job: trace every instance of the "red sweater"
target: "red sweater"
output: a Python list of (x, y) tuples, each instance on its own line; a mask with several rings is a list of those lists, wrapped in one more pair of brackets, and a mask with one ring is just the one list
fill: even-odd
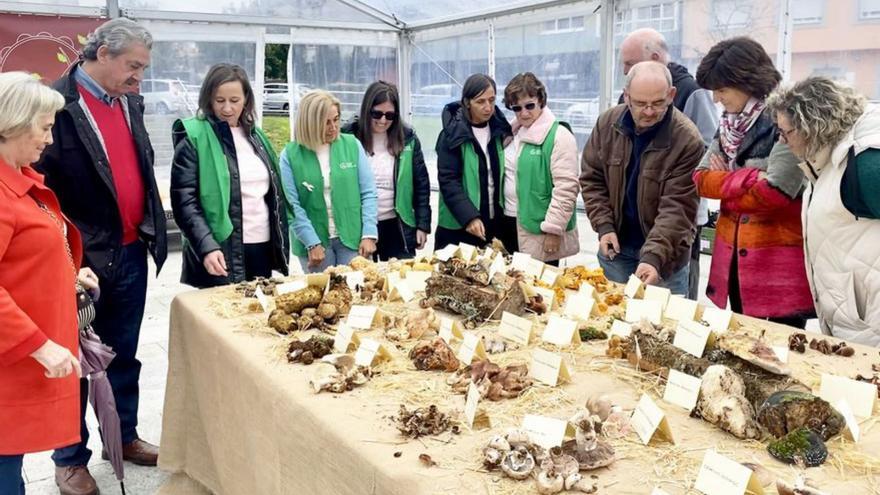
[(101, 101), (84, 88), (79, 87), (79, 91), (96, 123), (104, 142), (116, 192), (118, 209), (122, 220), (123, 234), (122, 245), (130, 244), (138, 239), (138, 228), (144, 219), (145, 199), (145, 191), (136, 146), (125, 117), (121, 102), (117, 102), (111, 107)]

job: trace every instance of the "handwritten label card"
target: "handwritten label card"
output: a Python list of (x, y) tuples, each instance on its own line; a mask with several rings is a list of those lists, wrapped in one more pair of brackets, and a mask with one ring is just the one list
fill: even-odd
[(645, 286), (644, 300), (655, 300), (660, 302), (664, 312), (671, 296), (671, 291), (666, 288), (650, 285)]
[(572, 320), (560, 317), (555, 315), (551, 315), (542, 335), (542, 340), (549, 343), (562, 347), (570, 345), (576, 346), (580, 344), (580, 337), (577, 328), (577, 322)]
[(703, 309), (702, 320), (706, 322), (713, 331), (720, 335), (730, 329), (733, 319), (733, 315), (732, 311), (711, 307), (707, 307)]
[(673, 345), (698, 358), (701, 358), (706, 346), (709, 341), (711, 334), (711, 329), (696, 322), (690, 321), (683, 321), (678, 324), (675, 336), (673, 341)]
[(533, 328), (533, 324), (531, 320), (521, 317), (505, 311), (503, 312), (501, 322), (499, 328), (499, 335), (518, 344), (524, 345), (528, 345), (532, 336)]
[(596, 290), (594, 286), (588, 282), (582, 282), (579, 288), (578, 293), (587, 295), (591, 298), (596, 298)]
[(663, 398), (664, 401), (680, 406), (690, 411), (694, 408), (697, 402), (702, 381), (701, 379), (678, 371), (670, 368), (666, 387)]
[(358, 305), (351, 306), (351, 308), (346, 321), (350, 327), (357, 329), (369, 330), (373, 325), (376, 319), (378, 308), (374, 306)]
[(567, 435), (573, 436), (575, 430), (567, 421), (559, 419), (536, 415), (528, 414), (524, 416), (521, 428), (527, 432), (531, 441), (536, 444), (548, 450), (561, 445)]
[(292, 281), (276, 285), (275, 290), (276, 295), (282, 295), (306, 288), (309, 285), (305, 279), (298, 279)]
[(644, 284), (639, 278), (634, 275), (630, 275), (627, 283), (624, 289), (625, 296), (632, 299), (637, 297), (644, 293)]
[(471, 333), (464, 334), (463, 341), (458, 352), (458, 358), (465, 366), (471, 364), (475, 356), (482, 359), (486, 359), (487, 355), (481, 339), (477, 334)]
[(258, 286), (255, 291), (255, 295), (261, 307), (263, 312), (268, 312), (270, 307), (270, 303), (268, 298), (263, 292), (261, 287)]
[(375, 363), (384, 360), (391, 360), (391, 355), (383, 345), (377, 341), (369, 338), (363, 338), (355, 355), (355, 364), (359, 366), (371, 366)]
[(412, 289), (417, 292), (425, 292), (427, 285), (427, 281), (431, 276), (433, 272), (420, 270), (413, 270), (408, 273), (405, 279)]
[(554, 306), (555, 296), (555, 292), (554, 290), (541, 287), (532, 287), (535, 293), (542, 296), (543, 301), (546, 305), (548, 312), (552, 310)]
[(595, 301), (591, 295), (583, 292), (580, 292), (572, 294), (570, 293), (566, 299), (565, 305), (563, 311), (563, 315), (573, 318), (577, 318), (583, 320), (589, 319), (595, 308)]
[(520, 252), (515, 252), (512, 257), (511, 267), (521, 271), (527, 275), (540, 279), (545, 265), (542, 261), (533, 259), (530, 255)]
[(507, 273), (507, 267), (504, 260), (504, 256), (498, 255), (493, 260), (489, 268), (488, 274), (490, 281), (496, 273)]
[(457, 339), (459, 340), (463, 339), (463, 334), (460, 322), (447, 317), (440, 317), (440, 324), (439, 335), (447, 344), (451, 344), (453, 340)]
[(664, 412), (656, 404), (647, 394), (643, 394), (636, 407), (631, 418), (631, 424), (644, 445), (647, 445), (654, 436), (659, 433), (663, 437), (674, 444), (673, 436)]
[(344, 273), (343, 275), (350, 290), (355, 291), (360, 287), (361, 289), (365, 284), (365, 277), (363, 271), (351, 271), (353, 272)]
[(396, 271), (389, 271), (386, 276), (386, 279), (384, 287), (386, 291), (390, 294), (393, 290), (393, 289), (402, 279), (400, 272)]
[(545, 264), (540, 280), (546, 284), (553, 287), (562, 271), (558, 268), (550, 265)]
[(845, 431), (846, 437), (854, 442), (858, 442), (860, 437), (860, 426), (854, 415), (851, 407), (845, 399), (841, 399), (832, 406), (844, 417), (846, 425)]
[(401, 300), (406, 303), (408, 303), (416, 297), (415, 292), (408, 282), (408, 279), (399, 280), (392, 286), (392, 290), (389, 296), (389, 301)]
[(459, 243), (458, 256), (466, 261), (470, 261), (475, 258), (477, 248), (474, 246), (463, 242)]
[(632, 324), (619, 320), (615, 319), (612, 324), (610, 332), (611, 335), (617, 335), (621, 337), (625, 338), (630, 336), (632, 332)]
[(453, 244), (449, 244), (443, 248), (434, 252), (434, 256), (439, 260), (444, 262), (448, 260), (455, 255), (458, 250), (458, 246)]
[(826, 373), (822, 375), (819, 397), (832, 404), (845, 400), (849, 403), (855, 416), (862, 418), (867, 418), (871, 417), (875, 399), (877, 396), (877, 387), (870, 383), (858, 381)]
[(761, 495), (765, 493), (762, 486), (752, 470), (745, 466), (718, 453), (714, 449), (710, 449), (706, 451), (694, 488), (707, 495), (742, 495), (747, 492), (753, 495)]
[(698, 303), (680, 296), (672, 295), (669, 299), (664, 313), (666, 317), (676, 321), (692, 321), (695, 319), (698, 308)]
[(333, 346), (335, 351), (339, 353), (347, 353), (352, 346), (357, 346), (360, 344), (360, 340), (355, 331), (355, 329), (341, 322), (338, 327)]
[(532, 361), (529, 372), (531, 377), (554, 388), (559, 382), (571, 382), (571, 377), (567, 365), (559, 354), (549, 352), (542, 349), (537, 348), (532, 351)]
[(643, 319), (646, 319), (651, 322), (658, 325), (662, 323), (662, 307), (659, 301), (650, 301), (638, 299), (630, 299), (626, 301), (626, 307), (625, 320), (632, 323), (637, 323)]
[(483, 415), (482, 420), (480, 422), (477, 414), (478, 410), (478, 406), (481, 396), (477, 387), (472, 381), (468, 388), (464, 410), (465, 420), (466, 423), (469, 428), (473, 429), (481, 427), (490, 427), (490, 423), (487, 416)]

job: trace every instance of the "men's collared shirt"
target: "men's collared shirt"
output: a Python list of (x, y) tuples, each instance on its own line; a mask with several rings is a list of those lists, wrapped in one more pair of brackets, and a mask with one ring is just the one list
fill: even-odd
[(105, 89), (98, 84), (87, 72), (80, 67), (79, 70), (74, 71), (74, 76), (78, 84), (99, 100), (107, 105), (112, 107), (120, 99), (117, 97), (113, 97), (108, 94)]

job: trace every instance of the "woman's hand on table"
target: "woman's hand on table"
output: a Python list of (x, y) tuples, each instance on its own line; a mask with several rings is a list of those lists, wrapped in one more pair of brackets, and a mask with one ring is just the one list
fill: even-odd
[(203, 264), (206, 270), (210, 275), (217, 276), (221, 276), (225, 277), (228, 276), (225, 258), (221, 250), (215, 250), (206, 255), (203, 260)]
[(47, 340), (43, 345), (30, 355), (45, 368), (45, 376), (49, 378), (63, 378), (75, 372), (77, 377), (82, 377), (81, 367), (77, 358), (66, 348), (59, 345), (51, 340)]
[(469, 222), (465, 230), (470, 234), (484, 241), (486, 240), (485, 226), (480, 218), (475, 218)]

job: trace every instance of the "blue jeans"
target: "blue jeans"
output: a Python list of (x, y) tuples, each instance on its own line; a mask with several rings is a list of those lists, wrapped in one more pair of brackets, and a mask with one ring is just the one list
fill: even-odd
[(330, 238), (330, 246), (325, 248), (325, 257), (323, 262), (319, 265), (315, 267), (309, 267), (308, 264), (309, 261), (307, 256), (298, 256), (303, 270), (307, 273), (319, 273), (329, 267), (339, 265), (346, 265), (354, 258), (358, 255), (358, 251), (350, 249), (342, 244), (338, 237)]
[[(141, 364), (136, 358), (140, 329), (144, 311), (148, 275), (146, 247), (140, 240), (121, 248), (113, 267), (109, 267), (101, 277), (100, 284), (101, 292), (99, 300), (95, 303), (96, 315), (92, 327), (105, 344), (109, 345), (116, 354), (106, 371), (116, 402), (116, 406), (120, 419), (122, 443), (127, 444), (139, 438), (136, 431), (139, 396), (138, 384)], [(92, 453), (87, 447), (89, 435), (84, 418), (88, 395), (87, 379), (81, 381), (81, 433), (82, 441), (78, 444), (55, 450), (52, 457), (57, 466), (68, 466), (87, 465)]]
[[(602, 255), (600, 251), (597, 255), (600, 266), (602, 267), (607, 278), (612, 281), (625, 284), (628, 280), (630, 275), (634, 274), (640, 262), (639, 250), (621, 245), (621, 252), (616, 255), (613, 260)], [(655, 285), (667, 288), (674, 294), (683, 296), (687, 296), (689, 284), (689, 268), (686, 264), (684, 267), (670, 277), (661, 281), (660, 283)]]
[(0, 455), (0, 495), (25, 495), (25, 490), (24, 483), (22, 475), (23, 455)]

